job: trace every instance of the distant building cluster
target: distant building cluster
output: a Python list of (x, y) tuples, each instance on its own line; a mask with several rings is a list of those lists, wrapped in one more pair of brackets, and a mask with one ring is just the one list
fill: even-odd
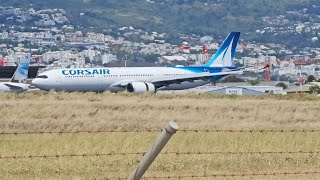
[[(212, 36), (202, 36), (195, 34), (189, 34), (179, 33), (178, 36), (180, 44), (173, 44), (168, 42), (168, 35), (163, 32), (149, 32), (129, 26), (113, 29), (107, 29), (102, 32), (95, 32), (89, 29), (84, 30), (76, 26), (74, 22), (70, 22), (65, 9), (48, 9), (36, 10), (32, 8), (27, 9), (10, 7), (0, 7), (0, 16), (5, 18), (4, 22), (10, 22), (15, 25), (0, 24), (2, 31), (0, 31), (0, 57), (2, 61), (1, 66), (8, 66), (16, 64), (19, 53), (31, 53), (31, 57), (32, 65), (43, 65), (57, 67), (86, 67), (101, 66), (126, 60), (135, 58), (136, 61), (146, 61), (150, 62), (149, 58), (154, 58), (151, 62), (166, 65), (200, 65), (207, 62), (216, 51), (220, 45), (223, 39)], [(262, 67), (266, 65), (270, 65), (270, 73), (273, 80), (288, 80), (297, 81), (300, 72), (305, 78), (311, 74), (320, 80), (320, 48), (313, 48), (307, 47), (301, 50), (291, 49), (284, 45), (268, 43), (247, 42), (242, 40), (236, 51), (236, 58), (233, 65), (248, 67)], [(301, 10), (294, 12), (287, 12), (287, 14), (274, 17), (263, 17), (261, 21), (267, 25), (264, 29), (256, 30), (257, 34), (266, 34), (275, 35), (279, 33), (312, 33), (320, 29), (320, 23), (315, 22), (318, 17), (307, 14), (307, 10)], [(293, 14), (299, 16), (309, 17), (310, 22), (292, 24), (289, 16)], [(320, 38), (320, 34), (314, 33), (314, 37), (310, 41), (316, 42)], [(85, 13), (81, 13), (80, 16), (85, 16)]]
[(261, 35), (265, 34), (272, 35), (276, 35), (284, 36), (302, 34), (308, 35), (309, 39), (306, 39), (306, 41), (315, 43), (319, 41), (320, 35), (319, 31), (320, 29), (320, 22), (319, 24), (320, 17), (318, 14), (312, 13), (320, 10), (320, 6), (314, 5), (308, 9), (308, 8), (299, 9), (294, 11), (288, 11), (282, 15), (270, 16), (262, 17), (261, 21), (266, 26), (262, 29), (256, 30), (256, 33)]
[(69, 20), (64, 9), (48, 9), (36, 10), (33, 8), (26, 9), (22, 8), (6, 7), (0, 7), (0, 16), (4, 16), (7, 21), (10, 21), (22, 24), (25, 23), (29, 22), (35, 25), (36, 26), (51, 26), (64, 24), (69, 23)]

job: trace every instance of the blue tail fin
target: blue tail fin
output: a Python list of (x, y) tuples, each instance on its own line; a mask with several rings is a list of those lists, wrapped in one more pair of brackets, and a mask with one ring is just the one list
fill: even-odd
[(28, 53), (24, 54), (19, 58), (21, 58), (19, 64), (10, 82), (16, 82), (21, 83), (26, 81), (28, 77), (28, 73), (30, 62), (30, 54)]
[(222, 66), (231, 66), (235, 53), (238, 41), (240, 36), (240, 32), (231, 32), (220, 47), (217, 51), (207, 63), (202, 66), (206, 66), (209, 67)]

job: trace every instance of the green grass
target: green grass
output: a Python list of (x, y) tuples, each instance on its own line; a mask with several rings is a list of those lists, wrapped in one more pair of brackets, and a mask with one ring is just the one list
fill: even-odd
[[(162, 152), (177, 152), (178, 155), (161, 153), (145, 176), (177, 176), (234, 173), (289, 172), (317, 171), (320, 166), (320, 155), (316, 153), (250, 154), (230, 154), (226, 153), (210, 154), (178, 154), (186, 152), (285, 152), (310, 151), (315, 152), (320, 150), (320, 132), (238, 132), (234, 133), (226, 132), (204, 132), (202, 130), (227, 129), (307, 129), (320, 129), (319, 117), (320, 99), (315, 96), (281, 96), (251, 97), (225, 96), (190, 94), (184, 96), (174, 95), (156, 95), (150, 94), (138, 95), (123, 93), (116, 94), (106, 93), (99, 94), (91, 93), (42, 93), (38, 94), (29, 93), (25, 94), (0, 94), (0, 122), (1, 132), (30, 132), (53, 131), (57, 132), (94, 131), (126, 130), (131, 131), (163, 128), (169, 120), (175, 120), (179, 125), (181, 129), (197, 129), (202, 131), (198, 132), (188, 132), (178, 131), (169, 142)], [(28, 156), (117, 153), (133, 153), (144, 152), (151, 147), (160, 132), (150, 132), (81, 133), (69, 134), (38, 134), (0, 135), (0, 179), (82, 179), (127, 177), (142, 158), (141, 154), (113, 155), (78, 157), (27, 158)], [(312, 175), (246, 177), (252, 178), (267, 179), (302, 179), (319, 178), (318, 174)], [(3, 157), (26, 156), (26, 158), (5, 158)]]
[[(163, 154), (158, 157), (146, 176), (173, 175), (192, 175), (222, 173), (269, 172), (299, 172), (317, 170), (320, 165), (320, 158), (319, 154), (240, 154), (187, 155)], [(85, 133), (74, 135), (38, 135), (16, 136), (14, 135), (2, 136), (0, 144), (1, 148), (0, 153), (2, 157), (7, 156), (49, 155), (111, 153), (120, 152), (143, 152), (150, 148), (159, 133), (112, 133), (90, 134)], [(163, 152), (245, 152), (288, 151), (317, 151), (320, 144), (319, 138), (320, 133), (191, 133), (178, 132), (170, 141)], [(1, 164), (0, 173), (3, 177), (20, 176), (30, 178), (34, 177), (47, 178), (58, 178), (63, 177), (68, 178), (81, 177), (85, 178), (102, 177), (127, 177), (142, 157), (141, 155), (114, 155), (112, 156), (90, 157), (39, 158), (11, 159), (0, 159)]]

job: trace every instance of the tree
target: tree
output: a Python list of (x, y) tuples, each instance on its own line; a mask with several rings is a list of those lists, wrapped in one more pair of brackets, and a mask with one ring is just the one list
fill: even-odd
[(91, 62), (90, 58), (86, 56), (85, 59), (85, 64), (87, 64), (91, 63)]
[(312, 86), (309, 88), (312, 93), (315, 94), (320, 94), (320, 87), (316, 85), (317, 86)]
[(234, 76), (228, 76), (219, 81), (219, 82), (223, 83), (236, 82), (246, 82), (244, 80), (233, 75)]
[(278, 87), (282, 87), (283, 89), (287, 89), (287, 85), (285, 83), (281, 82), (280, 82), (275, 85)]
[(236, 62), (234, 66), (239, 67), (243, 67), (245, 65), (240, 63), (241, 62)]
[(313, 75), (309, 75), (307, 79), (308, 82), (312, 82), (317, 80), (316, 79)]
[(249, 81), (250, 84), (254, 86), (259, 84), (261, 82), (257, 79), (255, 80), (253, 80)]
[(56, 46), (50, 46), (50, 51), (59, 51), (59, 48)]
[(59, 36), (55, 39), (60, 42), (62, 40), (60, 36)]
[(285, 75), (281, 75), (279, 78), (280, 81), (288, 81), (289, 78)]

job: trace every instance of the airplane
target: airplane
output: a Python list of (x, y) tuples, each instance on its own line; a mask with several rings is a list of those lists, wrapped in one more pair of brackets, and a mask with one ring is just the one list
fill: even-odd
[(28, 54), (26, 54), (20, 61), (18, 66), (13, 76), (9, 82), (0, 82), (0, 92), (23, 92), (28, 90), (30, 85), (28, 84), (22, 83), (25, 82), (27, 80), (29, 67), (30, 63), (30, 55)]
[(85, 68), (63, 69), (56, 69), (47, 71), (40, 74), (32, 81), (32, 85), (42, 90), (48, 91), (52, 90), (57, 91), (74, 92), (72, 91), (85, 92), (98, 92), (109, 91), (114, 92), (125, 91), (135, 93), (140, 93), (149, 92), (154, 93), (160, 90), (180, 90), (192, 88), (204, 85), (215, 81), (228, 75), (235, 74), (241, 74), (245, 70), (243, 70), (231, 65), (235, 54), (237, 44), (240, 36), (240, 32), (231, 32), (217, 51), (208, 62), (200, 66), (193, 66), (183, 67), (179, 66), (171, 67), (124, 67), (102, 68)]

